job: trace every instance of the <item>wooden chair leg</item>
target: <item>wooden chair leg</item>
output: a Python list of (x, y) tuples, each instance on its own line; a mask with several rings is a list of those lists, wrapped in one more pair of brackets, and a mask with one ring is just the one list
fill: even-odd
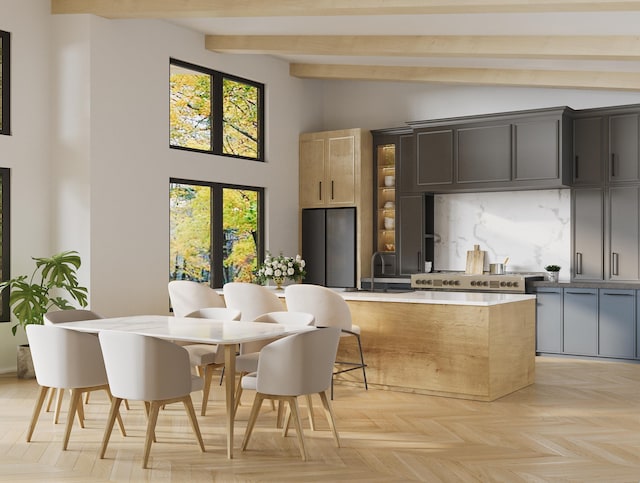
[(91, 392), (87, 392), (85, 395), (85, 398), (84, 403), (87, 404), (89, 403), (90, 393)]
[(36, 403), (34, 407), (31, 420), (26, 437), (26, 441), (30, 442), (33, 433), (41, 410), (48, 391), (55, 392), (55, 388), (49, 388), (45, 386), (41, 386)]
[(101, 450), (99, 458), (103, 460), (107, 447), (113, 428), (117, 415), (119, 415), (119, 407), (122, 400), (121, 398), (113, 398), (111, 401), (111, 406), (109, 416), (103, 437)]
[[(283, 428), (285, 411), (285, 407), (281, 399), (278, 402), (276, 426), (278, 428)], [(273, 399), (272, 402), (273, 404)]]
[(314, 419), (313, 404), (311, 394), (307, 394), (309, 395), (306, 395), (307, 407), (309, 422), (311, 431), (316, 431)]
[[(151, 406), (149, 402), (147, 401), (144, 402), (145, 409), (145, 413), (148, 421), (150, 413), (150, 408)], [(155, 435), (155, 433), (154, 432), (153, 438), (153, 442), (157, 442)]]
[(199, 445), (201, 452), (205, 452), (205, 449), (200, 429), (197, 420), (191, 397), (188, 394), (183, 400), (184, 405), (190, 421), (192, 429), (195, 435)]
[(340, 447), (340, 442), (338, 433), (336, 427), (335, 422), (335, 418), (330, 402), (327, 397), (326, 393), (324, 391), (319, 393), (325, 412), (326, 417), (330, 427), (333, 433), (334, 439), (336, 442), (337, 447)]
[(294, 421), (295, 426), (296, 428), (298, 441), (301, 455), (303, 461), (307, 461), (307, 455), (302, 426), (300, 418), (299, 409), (297, 401), (297, 397), (293, 396), (295, 397), (288, 398), (289, 405)]
[(151, 446), (152, 442), (155, 438), (155, 428), (157, 421), (160, 407), (161, 403), (156, 401), (152, 401), (150, 405), (149, 417), (148, 420), (146, 433), (143, 460), (142, 466), (144, 470), (148, 468), (148, 461), (150, 454)]
[(214, 368), (212, 365), (208, 365), (203, 368), (204, 379), (203, 392), (201, 411), (201, 416), (205, 416), (209, 398), (210, 390)]
[(51, 387), (49, 391), (48, 389), (48, 398), (46, 407), (45, 411), (48, 412), (51, 410), (51, 406), (55, 398), (56, 393), (56, 389)]
[(242, 385), (241, 386), (242, 377), (247, 374), (243, 371), (239, 376), (236, 387), (236, 391), (234, 399), (234, 419), (237, 412), (237, 410), (240, 404), (240, 400), (243, 392)]
[(241, 448), (243, 452), (246, 449), (256, 422), (262, 403), (264, 399), (264, 395), (257, 393), (256, 394), (247, 425)]
[(84, 421), (85, 420), (84, 409), (82, 400), (81, 396), (78, 402), (76, 413), (78, 418), (78, 422), (79, 422), (81, 428), (85, 428)]
[(81, 402), (82, 391), (79, 389), (71, 389), (71, 398), (68, 413), (63, 442), (63, 450), (67, 450), (68, 443), (70, 436), (71, 430), (73, 425), (73, 421), (78, 411), (78, 407)]
[[(120, 413), (119, 414), (119, 410), (116, 415), (116, 417), (120, 431), (121, 435), (126, 438), (126, 433)], [(108, 386), (106, 386), (105, 390), (107, 393), (110, 402), (113, 402), (113, 397)]]
[[(61, 407), (64, 394), (64, 389), (58, 387), (57, 392), (57, 397), (56, 406), (54, 412), (54, 424), (58, 424)], [(51, 389), (54, 390), (55, 392), (55, 389)]]

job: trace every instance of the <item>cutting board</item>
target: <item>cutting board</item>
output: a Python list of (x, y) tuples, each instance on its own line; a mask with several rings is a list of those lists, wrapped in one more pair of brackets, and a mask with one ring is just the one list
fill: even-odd
[(485, 252), (480, 250), (480, 245), (474, 245), (474, 249), (467, 251), (466, 265), (465, 274), (482, 274), (484, 269), (484, 262)]

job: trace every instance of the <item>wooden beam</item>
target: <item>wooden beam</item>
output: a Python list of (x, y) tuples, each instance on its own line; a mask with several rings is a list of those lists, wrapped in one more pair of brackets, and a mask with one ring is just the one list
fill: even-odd
[(640, 10), (640, 1), (635, 0), (458, 0), (454, 2), (449, 0), (342, 0), (338, 3), (334, 0), (316, 0), (312, 1), (298, 0), (179, 0), (51, 0), (51, 11), (55, 14), (75, 14), (79, 13), (92, 14), (108, 18), (157, 18), (186, 17), (239, 17), (312, 16), (367, 15), (393, 15), (491, 13), (571, 12), (634, 11)]
[(240, 54), (283, 54), (366, 56), (437, 57), (533, 58), (548, 59), (610, 60), (640, 60), (640, 36), (634, 36), (316, 36), (237, 36), (233, 35), (221, 36), (207, 35), (205, 41), (206, 48), (213, 51)]
[(640, 91), (640, 72), (609, 72), (587, 71), (532, 70), (475, 68), (410, 67), (398, 66), (306, 64), (292, 63), (290, 67), (290, 75), (301, 78), (345, 80), (399, 81), (456, 84), (510, 86), (525, 86), (559, 88), (599, 89)]

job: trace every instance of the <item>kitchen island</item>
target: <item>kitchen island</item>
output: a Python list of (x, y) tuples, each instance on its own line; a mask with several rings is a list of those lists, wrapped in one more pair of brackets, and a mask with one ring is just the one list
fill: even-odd
[[(392, 390), (485, 401), (491, 401), (532, 384), (535, 376), (535, 295), (457, 292), (419, 291), (403, 293), (352, 292), (338, 291), (349, 304), (354, 324), (360, 325), (368, 381), (371, 386)], [(358, 360), (357, 348), (349, 339), (340, 345), (338, 360)], [(353, 371), (339, 375), (341, 380), (361, 383), (361, 371)]]

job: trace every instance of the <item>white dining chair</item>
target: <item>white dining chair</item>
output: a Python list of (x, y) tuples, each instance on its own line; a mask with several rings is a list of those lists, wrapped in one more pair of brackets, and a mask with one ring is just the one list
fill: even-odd
[[(44, 325), (54, 325), (60, 323), (87, 320), (93, 320), (103, 318), (92, 310), (80, 309), (69, 309), (67, 310), (57, 310), (47, 312), (43, 317)], [(54, 399), (56, 399), (56, 405), (54, 411), (54, 423), (57, 424), (59, 420), (59, 416), (64, 394), (64, 389), (59, 389), (55, 390), (50, 390), (46, 410), (48, 412)], [(78, 417), (83, 425), (83, 407), (80, 403), (78, 410)], [(90, 392), (85, 393), (85, 403), (88, 403)], [(54, 397), (57, 391), (57, 398)]]
[(174, 316), (179, 317), (183, 317), (195, 310), (212, 307), (225, 307), (224, 298), (206, 284), (193, 281), (181, 280), (173, 280), (168, 283), (168, 289), (170, 301)]
[[(298, 396), (318, 393), (320, 395), (328, 422), (338, 448), (340, 442), (331, 405), (325, 392), (331, 385), (332, 374), (340, 333), (338, 328), (331, 327), (298, 333), (275, 341), (262, 348), (258, 362), (258, 371), (242, 378), (242, 388), (255, 390), (256, 394), (242, 444), (242, 451), (246, 450), (264, 398), (287, 402), (295, 425), (300, 453), (303, 460), (308, 460), (297, 400)], [(289, 424), (285, 424), (283, 435), (287, 430)]]
[[(81, 407), (81, 395), (86, 392), (98, 390), (105, 390), (111, 400), (112, 396), (109, 387), (100, 345), (98, 339), (95, 335), (49, 325), (28, 325), (26, 330), (37, 381), (40, 386), (40, 391), (33, 412), (26, 439), (30, 443), (48, 390), (71, 390), (71, 395), (63, 442), (63, 450), (67, 449), (75, 415)], [(113, 416), (118, 422), (122, 436), (126, 434), (119, 412), (115, 411)], [(84, 428), (84, 420), (82, 416), (81, 424)]]
[(99, 457), (104, 458), (114, 423), (121, 401), (125, 399), (144, 401), (148, 412), (148, 417), (142, 467), (147, 468), (152, 443), (155, 439), (155, 430), (160, 407), (171, 403), (182, 402), (188, 415), (191, 426), (201, 451), (205, 451), (204, 445), (190, 394), (202, 388), (202, 379), (191, 375), (189, 356), (185, 349), (169, 341), (137, 334), (115, 331), (101, 331), (99, 335), (109, 384), (114, 395)]
[[(310, 284), (296, 284), (285, 287), (285, 297), (288, 310), (306, 312), (313, 314), (315, 318), (315, 326), (322, 327), (338, 327), (341, 331), (341, 337), (355, 337), (357, 341), (360, 359), (358, 362), (344, 361), (336, 361), (337, 367), (348, 367), (335, 370), (334, 375), (361, 369), (365, 388), (368, 389), (366, 374), (366, 365), (364, 361), (360, 332), (360, 327), (352, 323), (351, 313), (348, 304), (338, 293), (326, 287)], [(333, 400), (333, 382), (331, 388), (331, 397)]]
[(241, 320), (246, 321), (253, 321), (257, 317), (266, 313), (286, 310), (283, 303), (274, 292), (261, 285), (251, 283), (239, 282), (228, 282), (223, 287), (224, 300), (226, 307), (240, 310), (242, 314)]
[[(182, 346), (187, 350), (191, 364), (195, 367), (198, 375), (203, 378), (203, 395), (201, 409), (201, 415), (205, 417), (209, 399), (212, 377), (216, 368), (224, 368), (224, 351), (223, 347), (213, 344), (187, 344)], [(193, 311), (185, 317), (204, 318), (227, 321), (235, 321), (240, 320), (241, 312), (234, 309), (219, 307), (210, 307)]]
[[(234, 414), (235, 414), (240, 403), (240, 399), (243, 392), (241, 382), (242, 376), (257, 371), (259, 352), (264, 346), (277, 339), (271, 339), (245, 343), (241, 345), (240, 353), (236, 358), (236, 374), (240, 374), (236, 390)], [(271, 312), (260, 315), (254, 319), (255, 322), (276, 323), (291, 326), (311, 326), (314, 322), (314, 315), (302, 312), (276, 311), (278, 312)], [(280, 421), (281, 412), (277, 421)], [(311, 422), (313, 430), (313, 422)], [(310, 412), (310, 419), (312, 419)]]

